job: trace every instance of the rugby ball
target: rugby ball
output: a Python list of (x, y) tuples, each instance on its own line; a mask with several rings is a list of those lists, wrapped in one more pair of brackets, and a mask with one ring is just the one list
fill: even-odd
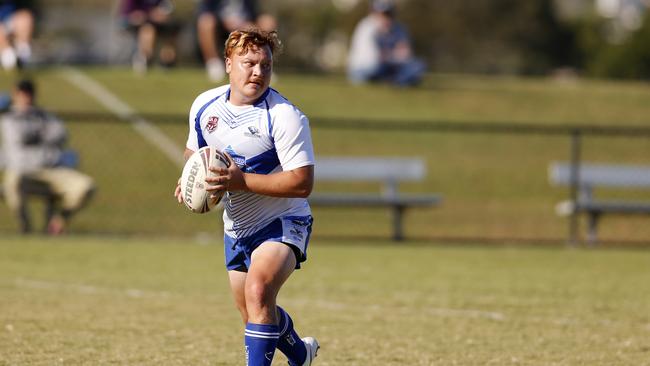
[(214, 195), (206, 190), (208, 183), (204, 180), (210, 176), (217, 176), (208, 169), (214, 167), (219, 167), (226, 168), (230, 165), (228, 159), (219, 151), (215, 147), (206, 146), (193, 153), (186, 162), (182, 172), (180, 186), (182, 199), (186, 207), (193, 212), (198, 213), (204, 213), (208, 212), (218, 204), (223, 197), (223, 193)]

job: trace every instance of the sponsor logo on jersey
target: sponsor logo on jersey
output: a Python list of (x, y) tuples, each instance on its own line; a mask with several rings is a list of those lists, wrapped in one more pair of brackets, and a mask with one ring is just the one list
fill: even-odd
[(206, 131), (207, 129), (208, 133), (211, 133), (215, 131), (218, 125), (218, 123), (219, 117), (215, 116), (210, 116), (206, 125)]
[(248, 132), (244, 132), (244, 135), (248, 137), (261, 138), (260, 131), (258, 128), (251, 126), (248, 127)]
[(226, 152), (230, 155), (233, 160), (242, 171), (246, 173), (255, 173), (255, 170), (253, 168), (246, 164), (246, 158), (243, 156), (238, 154), (233, 151), (231, 146), (229, 146), (223, 151)]

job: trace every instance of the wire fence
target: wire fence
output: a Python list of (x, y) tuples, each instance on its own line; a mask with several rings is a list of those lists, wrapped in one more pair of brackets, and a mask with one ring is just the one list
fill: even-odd
[[(310, 117), (316, 156), (344, 156), (417, 157), (426, 160), (427, 174), (423, 181), (402, 184), (399, 191), (411, 193), (434, 192), (443, 195), (443, 205), (434, 208), (406, 210), (405, 235), (410, 239), (429, 241), (565, 243), (581, 243), (586, 239), (587, 216), (558, 216), (557, 205), (577, 196), (578, 178), (563, 186), (550, 184), (548, 170), (552, 162), (571, 162), (576, 170), (585, 162), (616, 164), (650, 165), (650, 128), (620, 125), (604, 126), (486, 123), (448, 121), (407, 121), (335, 119)], [(173, 201), (172, 192), (180, 171), (179, 166), (143, 139), (126, 120), (104, 113), (81, 113), (73, 111), (58, 111), (57, 115), (66, 121), (71, 133), (71, 145), (81, 156), (80, 169), (94, 177), (99, 189), (94, 201), (75, 217), (70, 227), (72, 233), (119, 235), (183, 236), (190, 238), (216, 238), (222, 235), (220, 212), (201, 215), (191, 213)], [(337, 240), (341, 238), (386, 239), (391, 236), (390, 210), (379, 208), (314, 208), (314, 238)], [(650, 242), (650, 226), (643, 215), (623, 215), (613, 214), (600, 217), (598, 229), (599, 242), (617, 244)], [(187, 116), (146, 114), (138, 116), (150, 122), (180, 147), (184, 146), (187, 133)], [(636, 202), (648, 201), (648, 187), (633, 188), (597, 188), (593, 194), (600, 199)], [(379, 183), (356, 183), (316, 182), (315, 191), (330, 192), (381, 192)], [(0, 232), (9, 233), (16, 231), (16, 222), (4, 208), (0, 213)], [(36, 200), (29, 204), (37, 220), (41, 204)]]

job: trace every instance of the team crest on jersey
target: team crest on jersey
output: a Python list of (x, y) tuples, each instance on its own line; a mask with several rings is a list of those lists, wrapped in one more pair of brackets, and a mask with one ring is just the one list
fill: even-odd
[(218, 123), (219, 117), (215, 116), (210, 116), (206, 125), (206, 131), (207, 129), (208, 133), (211, 133), (215, 131), (218, 125)]

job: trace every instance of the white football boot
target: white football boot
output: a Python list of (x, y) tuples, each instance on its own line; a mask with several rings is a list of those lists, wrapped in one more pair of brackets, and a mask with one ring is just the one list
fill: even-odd
[(311, 337), (306, 337), (301, 339), (304, 342), (306, 349), (307, 354), (306, 359), (302, 366), (311, 366), (313, 361), (316, 357), (318, 351), (320, 347), (318, 342), (315, 338)]

